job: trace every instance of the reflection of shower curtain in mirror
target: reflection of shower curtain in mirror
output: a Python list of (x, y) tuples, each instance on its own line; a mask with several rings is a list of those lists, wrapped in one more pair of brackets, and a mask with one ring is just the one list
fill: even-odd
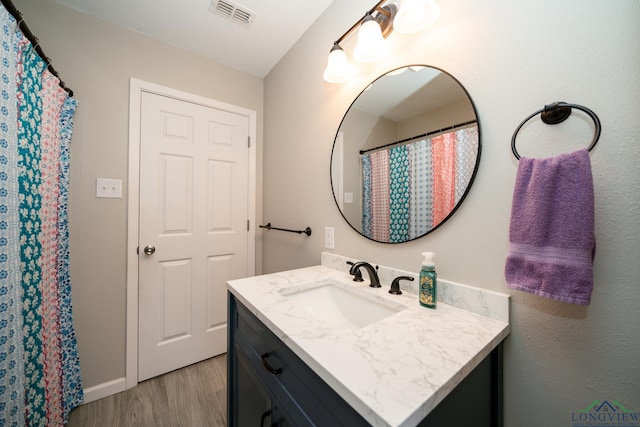
[(67, 218), (69, 170), (69, 150), (76, 102), (60, 87), (58, 78), (51, 74), (43, 61), (17, 27), (15, 19), (2, 7), (0, 11), (1, 38), (0, 125), (0, 379), (0, 425), (36, 425), (61, 426), (66, 424), (68, 413), (83, 400), (76, 340), (72, 319)]
[(371, 154), (371, 183), (369, 186), (370, 191), (371, 209), (371, 238), (380, 241), (389, 241), (390, 220), (389, 211), (389, 202), (390, 198), (389, 187), (389, 150), (375, 152)]
[(385, 242), (401, 242), (414, 239), (428, 232), (446, 218), (462, 198), (473, 174), (478, 151), (478, 132), (477, 125), (404, 145), (362, 154), (363, 192), (363, 217), (362, 229), (364, 235), (375, 240)]

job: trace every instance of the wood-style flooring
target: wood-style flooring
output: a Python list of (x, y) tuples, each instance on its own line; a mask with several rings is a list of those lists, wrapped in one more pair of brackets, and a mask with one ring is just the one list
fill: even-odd
[(68, 427), (148, 427), (209, 427), (226, 426), (226, 370), (227, 356), (224, 354), (143, 382), (131, 389), (81, 406), (70, 412)]

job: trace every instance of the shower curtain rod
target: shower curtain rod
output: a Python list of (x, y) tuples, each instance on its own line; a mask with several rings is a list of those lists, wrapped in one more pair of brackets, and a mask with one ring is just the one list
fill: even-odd
[(22, 14), (13, 4), (10, 0), (1, 0), (2, 4), (11, 15), (16, 19), (18, 27), (31, 43), (42, 60), (45, 61), (50, 72), (59, 79), (59, 86), (63, 89), (71, 96), (73, 96), (73, 91), (65, 85), (58, 73), (54, 68), (49, 58), (47, 57), (39, 43), (38, 38), (34, 36), (24, 21)]
[(448, 127), (436, 130), (404, 139), (383, 145), (376, 147), (359, 151), (359, 154), (363, 154), (380, 149), (400, 144), (435, 134), (446, 131), (469, 125), (477, 122), (477, 120), (471, 120), (465, 122), (456, 124)]

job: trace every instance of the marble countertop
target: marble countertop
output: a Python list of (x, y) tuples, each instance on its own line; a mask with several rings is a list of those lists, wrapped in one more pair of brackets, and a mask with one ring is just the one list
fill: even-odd
[[(227, 289), (345, 400), (373, 426), (412, 426), (421, 420), (439, 403), (509, 334), (508, 311), (508, 296), (469, 287), (472, 297), (486, 300), (497, 299), (497, 305), (506, 304), (506, 319), (504, 308), (487, 308), (485, 303), (479, 304), (486, 313), (480, 314), (439, 301), (436, 310), (419, 306), (417, 292), (405, 288), (402, 295), (389, 295), (389, 282), (383, 281), (384, 273), (380, 274), (383, 287), (375, 289), (368, 286), (367, 273), (364, 282), (355, 283), (346, 271), (328, 267), (323, 256), (323, 265), (230, 281)], [(338, 328), (319, 320), (281, 293), (288, 288), (325, 279), (329, 279), (359, 288), (377, 298), (384, 298), (407, 307), (401, 311), (362, 328)], [(456, 291), (457, 284), (440, 280), (439, 285), (454, 303), (465, 300)], [(335, 264), (340, 265), (344, 262), (340, 258)]]

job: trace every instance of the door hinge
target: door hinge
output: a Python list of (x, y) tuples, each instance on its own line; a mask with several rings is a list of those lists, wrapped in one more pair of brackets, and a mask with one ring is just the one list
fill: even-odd
[(250, 220), (247, 220), (247, 231), (250, 231)]
[(248, 136), (248, 148), (251, 148), (251, 138), (252, 137)]

